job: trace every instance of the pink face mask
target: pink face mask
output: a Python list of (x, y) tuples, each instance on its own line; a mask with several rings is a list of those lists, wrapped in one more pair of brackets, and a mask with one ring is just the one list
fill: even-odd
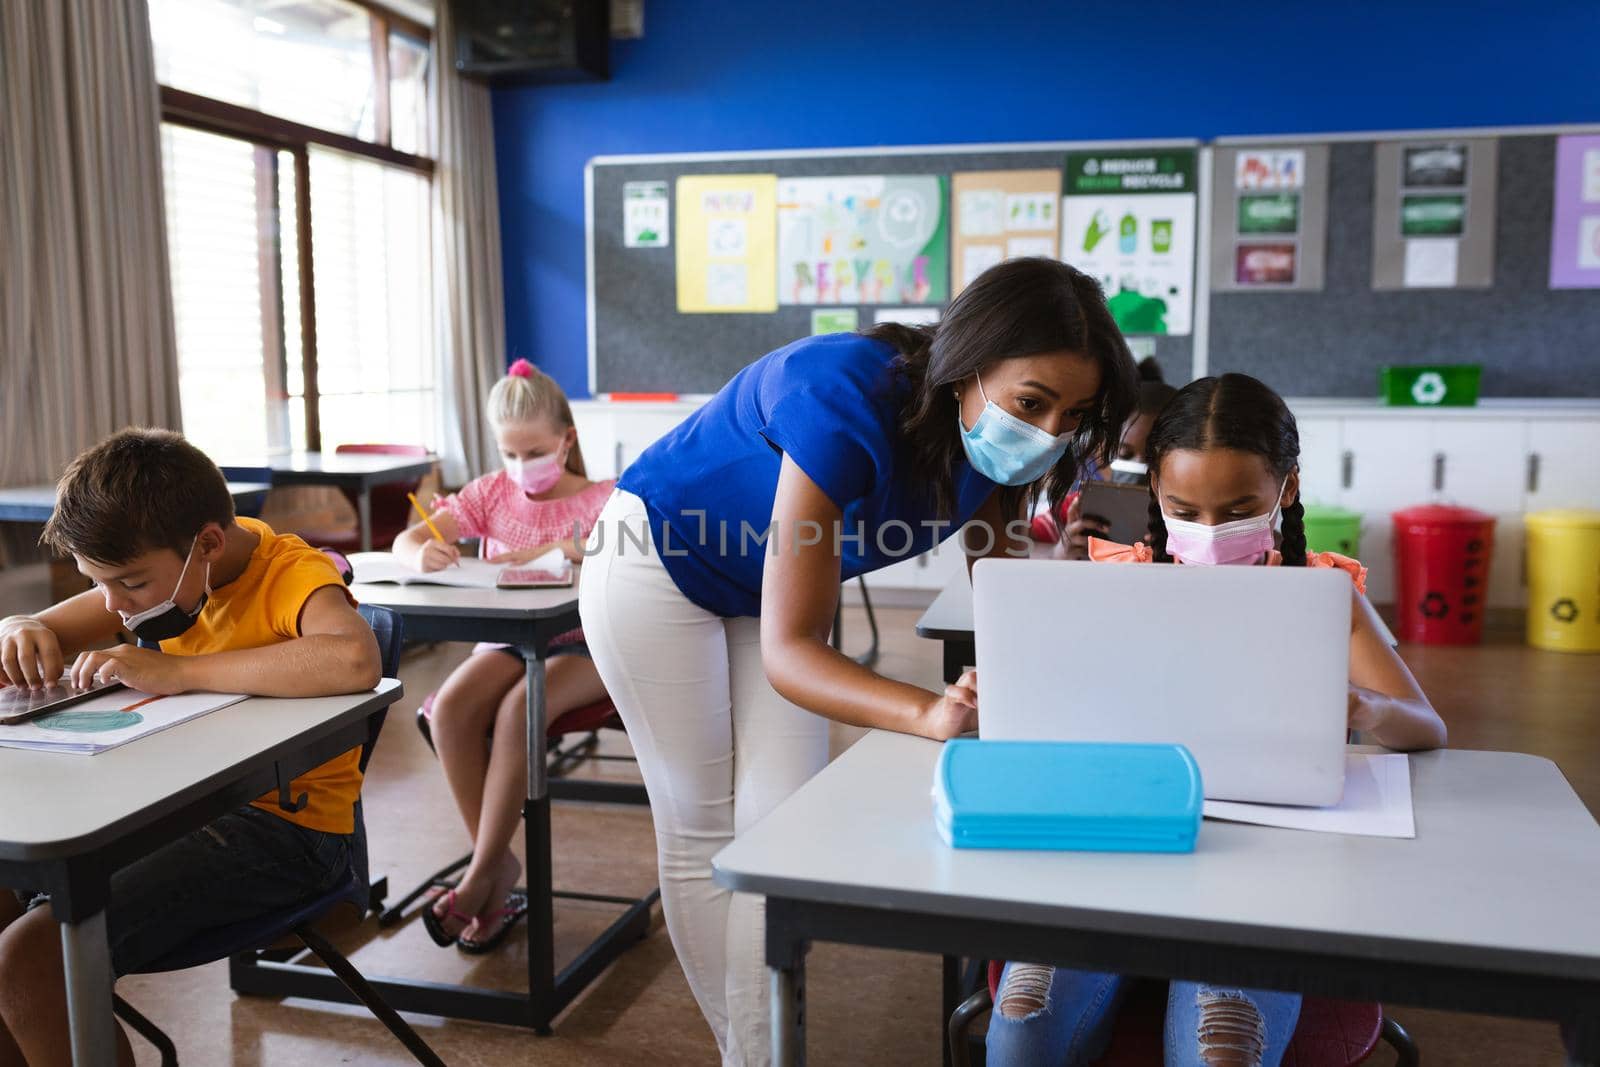
[(561, 477), (565, 456), (565, 449), (558, 453), (525, 461), (514, 459), (504, 460), (505, 468), (510, 476), (526, 494), (539, 495), (554, 487)]
[(1278, 493), (1273, 507), (1268, 513), (1213, 526), (1197, 522), (1175, 519), (1163, 513), (1167, 534), (1167, 553), (1185, 564), (1210, 566), (1217, 565), (1252, 565), (1274, 546), (1274, 528), (1280, 511), (1282, 494), (1286, 484), (1286, 479)]

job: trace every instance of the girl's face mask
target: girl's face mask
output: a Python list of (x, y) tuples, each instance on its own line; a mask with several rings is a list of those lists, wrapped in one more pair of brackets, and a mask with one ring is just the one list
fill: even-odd
[(565, 459), (565, 448), (557, 453), (528, 460), (508, 459), (504, 460), (505, 468), (512, 479), (526, 494), (539, 495), (551, 489), (560, 479)]
[(1274, 528), (1280, 514), (1282, 496), (1287, 484), (1287, 476), (1280, 486), (1271, 509), (1265, 514), (1215, 525), (1174, 518), (1162, 511), (1167, 530), (1167, 553), (1183, 563), (1191, 565), (1252, 565), (1274, 546)]

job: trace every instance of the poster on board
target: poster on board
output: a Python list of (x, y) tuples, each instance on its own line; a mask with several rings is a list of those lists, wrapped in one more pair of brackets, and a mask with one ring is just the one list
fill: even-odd
[(777, 308), (774, 234), (776, 174), (741, 175), (686, 175), (677, 180), (676, 198), (678, 229), (676, 264), (677, 307), (681, 313), (773, 312)]
[(1549, 284), (1551, 288), (1600, 288), (1600, 135), (1558, 137), (1557, 143)]
[(953, 221), (951, 298), (958, 294), (985, 269), (1007, 259), (1029, 256), (1058, 257), (1061, 173), (1053, 169), (956, 172), (951, 178), (951, 200)]
[(1487, 138), (1379, 142), (1374, 149), (1373, 231), (1373, 286), (1374, 290), (1464, 288), (1484, 288), (1493, 284), (1497, 141)]
[(945, 205), (948, 180), (942, 176), (843, 176), (782, 179), (777, 185), (777, 215), (778, 303), (788, 305), (942, 304), (949, 299), (949, 233)]
[(1124, 333), (1182, 335), (1191, 332), (1196, 248), (1196, 192), (1197, 152), (1191, 148), (1069, 152), (1062, 208), (1061, 258), (1098, 279), (1106, 292), (1111, 312)]

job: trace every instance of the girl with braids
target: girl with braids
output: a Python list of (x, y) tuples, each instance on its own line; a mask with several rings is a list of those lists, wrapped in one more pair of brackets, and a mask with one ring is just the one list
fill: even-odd
[[(1146, 447), (1151, 476), (1151, 543), (1122, 546), (1091, 537), (1088, 552), (1093, 560), (1112, 562), (1334, 567), (1352, 577), (1349, 727), (1394, 750), (1419, 750), (1443, 746), (1447, 730), (1411, 674), (1384, 637), (1364, 592), (1366, 568), (1345, 556), (1307, 551), (1298, 481), (1299, 440), (1294, 418), (1279, 396), (1252, 376), (1230, 374), (1197, 380), (1178, 392), (1152, 425)], [(990, 1064), (1087, 1064), (1104, 1051), (1126, 983), (1123, 977), (1011, 962), (1004, 969), (988, 1036)], [(1165, 1061), (1171, 1067), (1219, 1064), (1276, 1067), (1295, 1030), (1301, 1001), (1298, 994), (1175, 981), (1168, 988)], [(1282, 515), (1282, 542), (1275, 547), (1273, 524)]]
[(974, 727), (979, 708), (971, 672), (940, 693), (883, 677), (829, 647), (840, 582), (926, 550), (965, 524), (967, 555), (1027, 554), (1026, 504), (1041, 490), (1059, 504), (1087, 457), (1107, 454), (1134, 403), (1134, 365), (1095, 281), (1059, 261), (1027, 257), (996, 265), (964, 290), (935, 327), (878, 326), (863, 333), (807, 337), (759, 358), (625, 471), (588, 547), (579, 608), (595, 664), (630, 734), (648, 792), (657, 833), (663, 911), (674, 947), (725, 1064), (764, 1064), (769, 1058), (761, 901), (717, 887), (711, 857), (821, 769), (828, 758), (828, 720), (946, 739)]

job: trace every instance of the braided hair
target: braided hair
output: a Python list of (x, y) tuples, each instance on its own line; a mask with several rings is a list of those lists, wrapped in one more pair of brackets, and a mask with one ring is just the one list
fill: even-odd
[[(1276, 478), (1282, 480), (1298, 467), (1299, 443), (1296, 421), (1281, 397), (1254, 377), (1237, 373), (1195, 380), (1178, 392), (1157, 417), (1145, 446), (1150, 471), (1157, 472), (1164, 457), (1171, 451), (1222, 448), (1261, 455)], [(1306, 565), (1306, 542), (1303, 504), (1298, 496), (1282, 513), (1280, 552), (1285, 566)], [(1154, 558), (1161, 563), (1173, 561), (1166, 548), (1167, 530), (1153, 483), (1148, 511)]]

